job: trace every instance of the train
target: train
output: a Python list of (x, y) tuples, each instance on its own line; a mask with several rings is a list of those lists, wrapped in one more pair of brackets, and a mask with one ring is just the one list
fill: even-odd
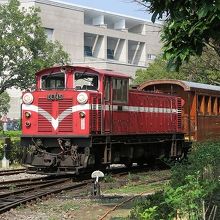
[(22, 116), (22, 127), (21, 144), (23, 151), (23, 163), (30, 172), (53, 174), (73, 174), (83, 172), (88, 169), (103, 169), (112, 164), (124, 164), (130, 167), (134, 162), (139, 165), (148, 164), (154, 164), (158, 159), (167, 158), (174, 160), (180, 160), (185, 157), (191, 144), (191, 140), (187, 139), (186, 134), (183, 128), (182, 111), (185, 102), (183, 98), (175, 94), (166, 94), (161, 92), (149, 91), (144, 91), (144, 87), (129, 87), (130, 76), (114, 71), (82, 66), (60, 66), (44, 69), (36, 73), (36, 88), (32, 91), (25, 91), (22, 96), (22, 108), (21, 112)]
[(181, 97), (185, 101), (182, 109), (182, 130), (185, 134), (185, 138), (191, 142), (219, 141), (220, 137), (220, 86), (215, 85), (211, 85), (200, 83), (181, 80), (161, 79), (159, 80), (149, 80), (139, 85), (137, 89), (141, 91), (155, 92), (160, 93), (173, 95)]

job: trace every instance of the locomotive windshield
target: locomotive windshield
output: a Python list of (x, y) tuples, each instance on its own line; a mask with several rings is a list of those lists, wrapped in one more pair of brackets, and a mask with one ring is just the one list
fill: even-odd
[(78, 90), (97, 90), (98, 88), (98, 76), (93, 74), (85, 73), (75, 73), (75, 89)]
[(63, 90), (65, 87), (65, 77), (64, 73), (57, 73), (53, 74), (50, 74), (42, 76), (41, 81), (41, 89), (47, 90), (51, 90), (56, 89)]

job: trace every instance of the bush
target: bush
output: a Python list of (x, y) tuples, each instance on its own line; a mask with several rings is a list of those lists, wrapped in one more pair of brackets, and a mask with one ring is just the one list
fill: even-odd
[(165, 204), (164, 193), (163, 191), (159, 191), (152, 195), (149, 195), (147, 198), (139, 200), (136, 201), (136, 205), (134, 207), (131, 211), (130, 215), (130, 219), (142, 219), (151, 220), (166, 219), (166, 216), (170, 213), (172, 208), (166, 203)]
[(11, 143), (8, 143), (6, 151), (6, 157), (9, 161), (10, 159), (10, 163), (20, 163), (22, 159), (22, 154), (20, 144), (20, 136), (21, 132), (17, 131), (8, 131), (4, 133), (5, 135), (5, 137), (0, 137), (0, 156), (1, 160), (3, 158), (4, 150), (5, 138), (9, 138), (9, 142)]
[(1, 138), (6, 137), (19, 137), (19, 139), (21, 135), (21, 131), (3, 131), (5, 132), (1, 131), (0, 133), (0, 137), (3, 137)]
[[(217, 202), (213, 200), (213, 195), (220, 194), (219, 176), (220, 172), (220, 143), (202, 143), (194, 145), (192, 150), (188, 157), (188, 161), (185, 161), (181, 164), (177, 164), (171, 168), (171, 172), (172, 174), (170, 184), (165, 188), (164, 192), (157, 193), (151, 196), (145, 201), (143, 201), (135, 206), (131, 213), (131, 217), (134, 219), (156, 220), (157, 219), (173, 219), (177, 217), (181, 219), (195, 220), (202, 219), (204, 215), (213, 219), (214, 219), (214, 212), (211, 211), (212, 207), (217, 207)], [(209, 207), (209, 210), (206, 208)]]
[(188, 161), (184, 161), (183, 163), (177, 164), (174, 165), (171, 170), (172, 172), (171, 184), (174, 188), (185, 184), (186, 182), (186, 176), (190, 175), (194, 175), (198, 173), (199, 173), (199, 177), (200, 181), (210, 180), (217, 181), (218, 181), (220, 164), (220, 143), (218, 142), (214, 143), (209, 142), (205, 143), (200, 143), (194, 144), (194, 145), (188, 157)]

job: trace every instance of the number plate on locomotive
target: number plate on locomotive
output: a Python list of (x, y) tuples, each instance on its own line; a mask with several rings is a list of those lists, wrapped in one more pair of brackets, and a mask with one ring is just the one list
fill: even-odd
[(47, 99), (50, 100), (62, 100), (63, 99), (63, 95), (61, 94), (55, 93), (57, 94), (48, 94)]

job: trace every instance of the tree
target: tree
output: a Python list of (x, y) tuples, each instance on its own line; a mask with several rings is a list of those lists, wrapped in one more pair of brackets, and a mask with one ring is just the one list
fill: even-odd
[(8, 93), (5, 92), (1, 94), (0, 97), (0, 116), (5, 115), (6, 115), (8, 111), (10, 106), (9, 105), (10, 98), (8, 94)]
[(158, 57), (147, 69), (143, 70), (138, 70), (136, 73), (135, 84), (139, 84), (147, 80), (158, 79), (176, 79), (185, 80), (203, 83), (211, 84), (220, 85), (220, 60), (218, 54), (211, 48), (205, 48), (203, 53), (200, 57), (196, 56), (191, 57), (188, 63), (185, 63), (180, 67), (179, 72), (172, 71), (168, 71), (166, 67), (168, 63), (162, 57)]
[(220, 58), (216, 52), (211, 48), (210, 47), (206, 47), (203, 52), (201, 56), (195, 56), (191, 57), (188, 63), (184, 63), (180, 68), (180, 72), (185, 73), (183, 74), (187, 76), (187, 80), (192, 81), (203, 83), (216, 85), (220, 85)]
[(162, 57), (159, 57), (155, 59), (153, 63), (151, 63), (147, 69), (138, 69), (136, 72), (134, 82), (136, 84), (140, 84), (145, 81), (149, 80), (160, 79), (185, 79), (186, 81), (187, 77), (182, 73), (180, 73), (172, 71), (168, 71), (166, 67), (167, 63)]
[(216, 0), (169, 0), (135, 0), (145, 6), (150, 13), (152, 13), (152, 20), (154, 23), (156, 19), (165, 19), (164, 27), (162, 33), (162, 40), (164, 44), (163, 48), (164, 52), (164, 57), (169, 60), (168, 67), (173, 67), (178, 70), (181, 64), (189, 60), (190, 56), (201, 55), (205, 46), (208, 46), (213, 48), (220, 57), (220, 1)]
[(23, 9), (25, 8), (20, 9), (20, 4), (18, 0), (9, 0), (7, 4), (0, 4), (0, 95), (8, 88), (13, 86), (17, 88), (25, 89), (32, 85), (34, 81), (34, 73), (39, 70), (56, 64), (64, 64), (69, 61), (68, 54), (64, 52), (62, 46), (57, 42), (52, 42), (48, 41), (40, 20), (38, 14), (40, 10), (35, 8)]

